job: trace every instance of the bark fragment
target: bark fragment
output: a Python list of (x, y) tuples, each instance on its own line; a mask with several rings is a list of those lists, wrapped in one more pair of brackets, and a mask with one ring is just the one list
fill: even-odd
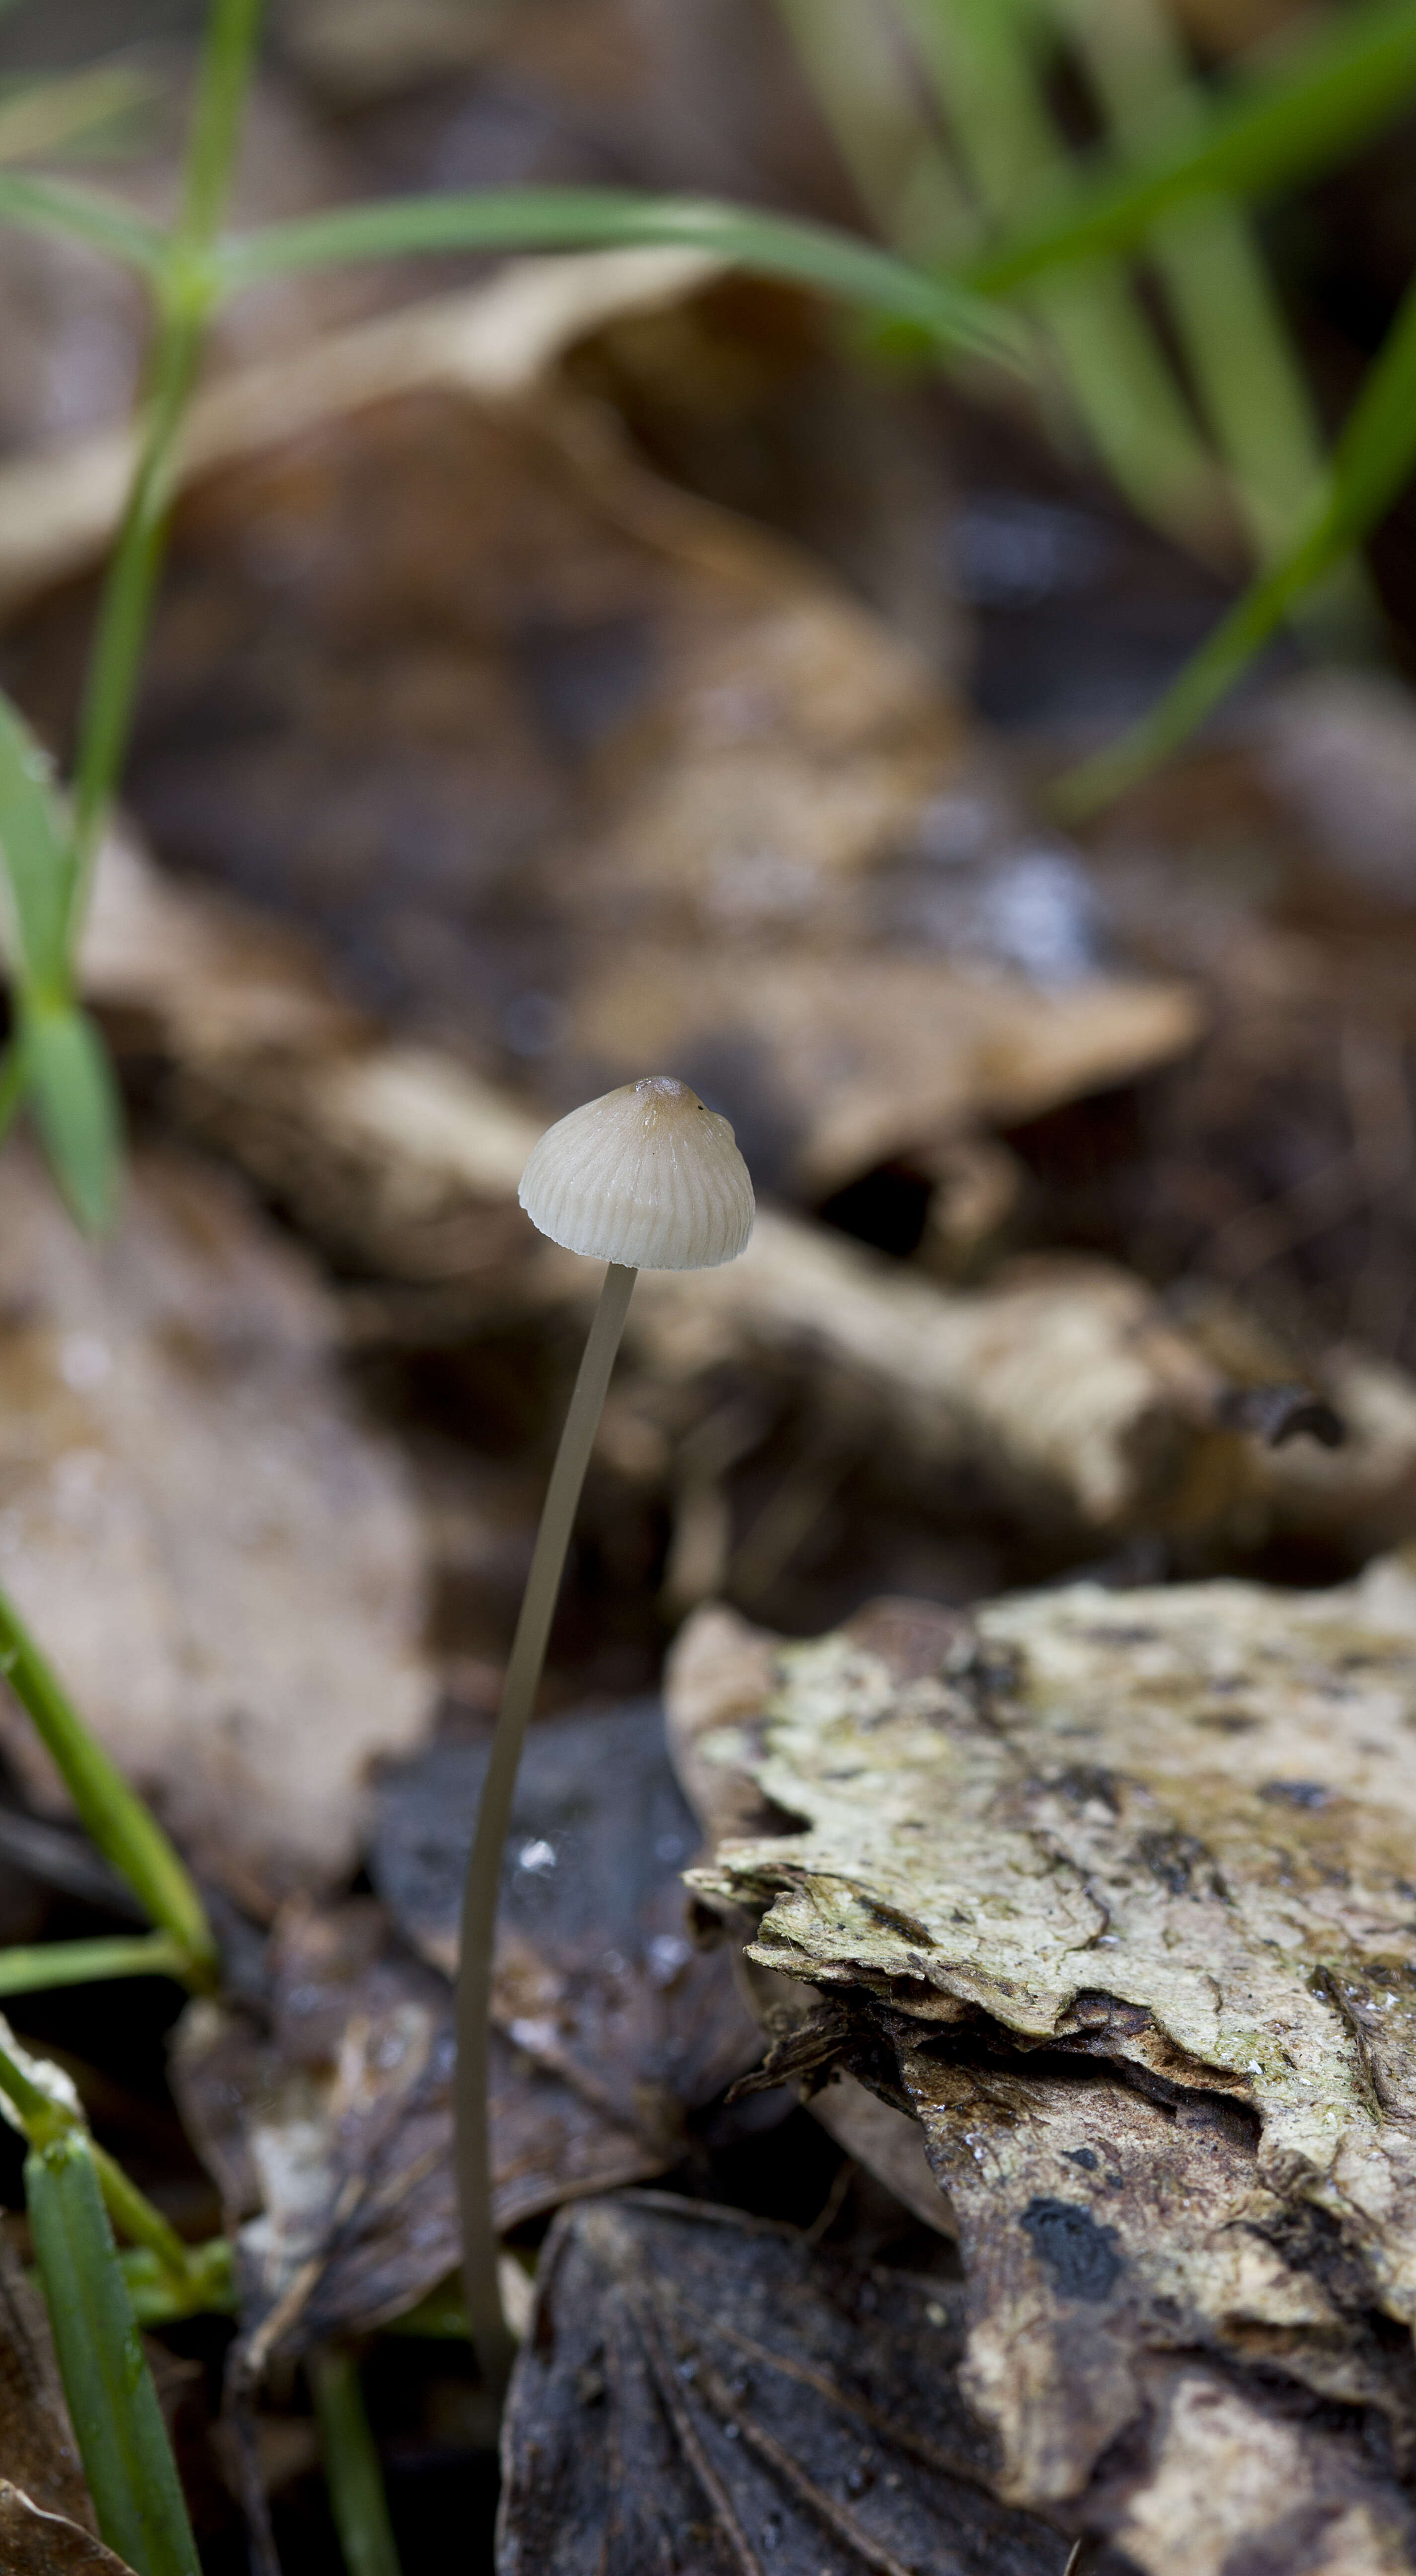
[[(924, 1604), (883, 1604), (834, 1637), (780, 1650), (766, 1696), (749, 1705), (769, 1646), (716, 1625), (679, 1648), (694, 1781), (725, 1775), (740, 1813), (744, 1781), (769, 1803), (774, 1830), (727, 1843), (692, 1877), (705, 1898), (757, 1923), (748, 1958), (774, 1976), (778, 2064), (795, 2057), (818, 2085), (832, 2060), (918, 2121), (966, 2263), (971, 2325), (961, 2384), (999, 2442), (1002, 2493), (1116, 2535), (1147, 2570), (1220, 2563), (1204, 2443), (1215, 2443), (1213, 2492), (1230, 2494), (1223, 2548), (1306, 2568), (1416, 2564), (1409, 2507), (1416, 2272), (1416, 2135), (1412, 2115), (1416, 1908), (1409, 1857), (1416, 1812), (1416, 1586), (1398, 1559), (1338, 1592), (1290, 1596), (1231, 1581), (1114, 1595), (1090, 1584), (983, 1606), (969, 1623)], [(710, 1684), (715, 1653), (725, 1676), (717, 1723)], [(1252, 2418), (1252, 2477), (1237, 2473)]]

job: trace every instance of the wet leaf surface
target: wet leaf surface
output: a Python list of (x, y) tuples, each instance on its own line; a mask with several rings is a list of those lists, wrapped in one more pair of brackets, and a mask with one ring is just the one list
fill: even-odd
[(954, 2383), (962, 2339), (957, 2290), (949, 2283), (859, 2265), (810, 2247), (796, 2230), (656, 2194), (627, 2194), (564, 2213), (542, 2255), (535, 2322), (516, 2369), (504, 2441), (504, 2496), (497, 2557), (502, 2576), (693, 2570), (693, 2576), (854, 2576), (858, 2569), (896, 2576), (928, 2568), (939, 2576), (1059, 2576), (1068, 2551), (1058, 2533), (988, 2494), (988, 2453)]

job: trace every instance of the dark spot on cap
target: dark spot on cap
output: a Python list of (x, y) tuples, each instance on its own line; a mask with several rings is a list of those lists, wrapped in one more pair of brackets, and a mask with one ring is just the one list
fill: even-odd
[(1098, 2225), (1088, 2208), (1050, 2196), (1034, 2196), (1020, 2221), (1031, 2237), (1036, 2251), (1053, 2275), (1059, 2296), (1097, 2304), (1107, 2300), (1123, 2268), (1123, 2258), (1117, 2250), (1117, 2229)]
[(1266, 1803), (1287, 1805), (1304, 1810), (1319, 1810), (1333, 1803), (1334, 1793), (1322, 1785), (1311, 1782), (1272, 1780), (1261, 1785), (1259, 1795)]
[(1097, 2169), (1098, 2159), (1094, 2151), (1087, 2147), (1062, 2152), (1066, 2158), (1089, 2172)]

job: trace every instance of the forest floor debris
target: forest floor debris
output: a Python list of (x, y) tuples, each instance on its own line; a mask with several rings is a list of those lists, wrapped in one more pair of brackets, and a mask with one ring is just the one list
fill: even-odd
[[(1295, 1597), (1229, 1581), (1114, 1594), (1081, 1583), (952, 1617), (927, 1604), (881, 1604), (835, 1637), (785, 1648), (714, 1613), (680, 1640), (670, 1689), (687, 1782), (737, 1823), (693, 1881), (749, 1938), (780, 2031), (766, 2070), (819, 2085), (837, 2063), (917, 2120), (959, 2234), (971, 2295), (962, 2385), (1002, 2446), (1002, 2492), (1033, 2508), (1065, 2506), (1149, 2567), (1219, 2564), (1238, 2539), (1231, 2454), (1254, 2465), (1245, 2511), (1250, 2541), (1312, 2568), (1413, 2564), (1416, 2536), (1400, 2481), (1413, 2392), (1409, 2329), (1416, 2306), (1407, 1995), (1416, 1983), (1409, 1862), (1416, 1585), (1398, 1558), (1339, 1592)], [(777, 1821), (742, 1840), (754, 1795)], [(1210, 2477), (1230, 2490), (1222, 2516), (1206, 2501)], [(1350, 2410), (1350, 2431), (1330, 2431), (1333, 2403)]]

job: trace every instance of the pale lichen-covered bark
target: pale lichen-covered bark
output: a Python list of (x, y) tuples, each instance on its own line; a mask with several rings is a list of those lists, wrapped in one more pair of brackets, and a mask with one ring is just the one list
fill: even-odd
[[(833, 2062), (915, 2114), (959, 2231), (973, 2307), (964, 2385), (998, 2441), (1001, 2488), (1016, 2501), (1073, 2508), (1149, 2570), (1228, 2566), (1239, 2545), (1270, 2551), (1252, 2563), (1341, 2570), (1416, 2565), (1405, 2488), (1416, 2387), (1409, 2338), (1416, 2298), (1416, 1590), (1396, 1561), (1340, 1592), (1291, 1596), (1229, 1581), (1116, 1595), (1089, 1584), (986, 1606), (969, 1622), (920, 1604), (884, 1605), (835, 1636), (782, 1649), (764, 1708), (744, 1708), (748, 1647), (718, 1628), (679, 1649), (696, 1783), (750, 1776), (776, 1830), (724, 1843), (694, 1881), (710, 1902), (757, 1920), (748, 1958), (826, 2000), (814, 2030), (794, 2014), (775, 2057), (818, 2080)], [(713, 1723), (711, 1657), (724, 1663), (723, 1723)]]

